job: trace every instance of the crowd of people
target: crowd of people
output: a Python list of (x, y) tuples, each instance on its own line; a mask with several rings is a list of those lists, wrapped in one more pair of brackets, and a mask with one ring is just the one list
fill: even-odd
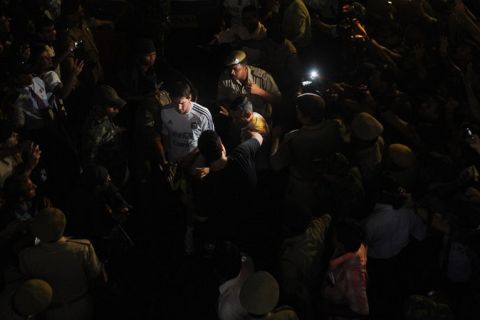
[[(0, 0), (0, 271), (0, 319), (8, 319), (186, 319), (397, 319), (402, 320), (479, 319), (480, 313), (480, 67), (477, 60), (480, 50), (480, 6), (476, 0), (225, 0), (221, 5), (217, 28), (205, 44), (187, 44), (168, 28), (168, 0), (149, 6), (150, 1)], [(168, 50), (206, 57), (201, 76), (202, 82), (216, 82), (216, 92), (201, 92), (205, 84), (192, 81), (198, 74), (183, 74), (161, 55)], [(143, 18), (152, 16), (153, 8), (160, 10), (156, 29), (142, 30)], [(169, 35), (177, 48), (168, 48)]]

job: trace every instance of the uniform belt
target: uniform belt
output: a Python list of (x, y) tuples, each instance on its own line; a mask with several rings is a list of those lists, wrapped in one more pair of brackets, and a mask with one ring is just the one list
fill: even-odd
[(55, 309), (67, 306), (79, 301), (83, 299), (88, 296), (88, 292), (86, 292), (81, 295), (77, 297), (65, 302), (61, 302), (53, 303), (49, 306), (49, 309)]

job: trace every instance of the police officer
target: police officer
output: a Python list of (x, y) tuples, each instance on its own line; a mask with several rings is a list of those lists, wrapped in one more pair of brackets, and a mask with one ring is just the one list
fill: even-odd
[(46, 310), (51, 303), (53, 294), (52, 288), (46, 281), (38, 279), (31, 279), (13, 287), (5, 289), (0, 296), (0, 319), (5, 320), (19, 320), (32, 319)]
[(219, 102), (222, 107), (228, 107), (234, 99), (240, 96), (247, 96), (252, 103), (254, 111), (260, 114), (266, 118), (270, 118), (272, 111), (272, 104), (278, 104), (281, 100), (282, 96), (272, 76), (264, 70), (247, 64), (247, 54), (243, 51), (233, 51), (227, 58), (225, 62), (225, 71), (220, 77), (218, 84), (218, 93), (217, 97)]
[(279, 285), (275, 278), (269, 273), (265, 271), (258, 271), (250, 275), (243, 285), (240, 291), (240, 302), (242, 306), (249, 314), (252, 318), (260, 320), (299, 320), (294, 310), (290, 307), (286, 306), (275, 308), (278, 302), (280, 293), (279, 290)]
[(50, 307), (46, 312), (46, 320), (56, 319), (83, 320), (92, 319), (93, 313), (92, 303), (89, 291), (89, 282), (97, 278), (102, 274), (103, 268), (96, 255), (94, 248), (88, 240), (75, 240), (67, 239), (63, 235), (66, 224), (65, 214), (61, 210), (54, 208), (48, 208), (39, 212), (32, 221), (32, 230), (34, 234), (40, 241), (39, 245), (24, 249), (19, 256), (19, 264), (22, 274), (27, 277), (45, 279), (51, 286), (54, 293)]

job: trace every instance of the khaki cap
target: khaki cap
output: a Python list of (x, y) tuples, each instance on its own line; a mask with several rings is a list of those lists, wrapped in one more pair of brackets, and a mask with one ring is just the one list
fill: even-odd
[(235, 50), (237, 51), (233, 51), (230, 53), (225, 61), (225, 65), (226, 67), (235, 65), (243, 62), (246, 60), (247, 56), (245, 52), (240, 50)]
[(44, 311), (50, 304), (52, 300), (52, 289), (50, 285), (46, 282), (42, 280), (38, 279), (34, 279), (23, 282), (16, 291), (13, 297), (13, 305), (17, 312), (24, 316), (29, 316), (38, 314)]
[(60, 209), (54, 208), (46, 208), (38, 213), (32, 220), (32, 230), (35, 236), (39, 238), (44, 243), (54, 242), (61, 238), (65, 229), (66, 223), (66, 218), (64, 214)]
[(382, 133), (384, 128), (382, 124), (375, 118), (369, 114), (365, 112), (361, 112), (354, 117), (351, 124), (351, 129), (355, 136), (364, 141), (372, 141), (377, 139)]
[(388, 148), (388, 154), (391, 161), (396, 165), (401, 168), (405, 169), (413, 167), (416, 161), (416, 157), (414, 153), (408, 146), (401, 144), (391, 144)]
[(240, 292), (240, 303), (247, 312), (254, 315), (264, 315), (272, 311), (277, 305), (279, 297), (279, 287), (278, 283), (270, 273), (263, 271), (257, 271), (249, 277), (243, 285)]

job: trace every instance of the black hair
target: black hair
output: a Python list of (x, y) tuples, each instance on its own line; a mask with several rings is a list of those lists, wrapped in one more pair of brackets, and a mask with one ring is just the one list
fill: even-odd
[(346, 251), (349, 252), (356, 252), (364, 241), (365, 235), (363, 230), (361, 226), (354, 220), (350, 218), (346, 218), (338, 221), (335, 228), (337, 241), (343, 244)]
[(41, 32), (43, 28), (50, 27), (55, 25), (54, 21), (45, 15), (42, 15), (40, 18), (35, 21), (35, 30), (37, 33)]
[(210, 163), (217, 160), (221, 157), (222, 153), (222, 143), (221, 139), (215, 131), (211, 130), (207, 130), (202, 133), (199, 138), (198, 143), (198, 148), (201, 154), (206, 160), (209, 164)]
[(173, 99), (178, 98), (185, 97), (189, 97), (192, 95), (192, 91), (191, 87), (187, 82), (181, 81), (176, 81), (173, 85), (171, 89), (170, 94)]
[(26, 187), (28, 182), (29, 176), (22, 174), (12, 174), (6, 179), (4, 183), (3, 194), (7, 200), (17, 200), (26, 195)]
[(310, 93), (306, 93), (301, 95), (296, 98), (297, 108), (301, 113), (304, 116), (310, 119), (310, 121), (314, 124), (318, 123), (324, 120), (325, 114), (325, 103), (322, 97), (318, 95)]
[(231, 104), (230, 109), (233, 111), (237, 111), (237, 110), (242, 112), (242, 115), (244, 115), (248, 112), (253, 112), (253, 106), (251, 102), (248, 98), (247, 96), (240, 96), (236, 98), (235, 98)]

